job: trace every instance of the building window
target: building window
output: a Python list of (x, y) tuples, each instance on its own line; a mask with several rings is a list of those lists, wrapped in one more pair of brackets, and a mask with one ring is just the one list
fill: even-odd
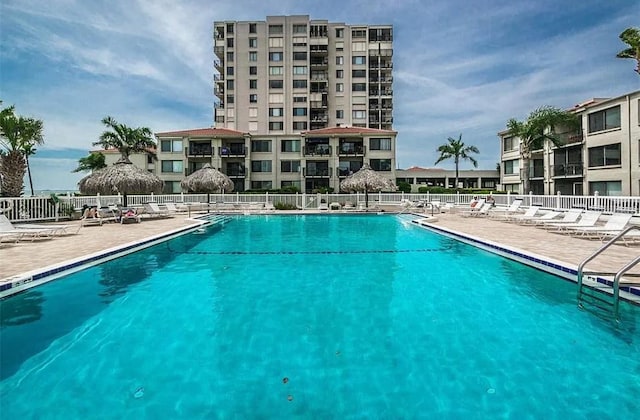
[(272, 172), (272, 161), (270, 160), (254, 160), (256, 161), (251, 161), (251, 166), (252, 172)]
[(389, 138), (373, 138), (371, 139), (370, 140), (370, 149), (373, 150), (381, 150), (390, 151), (391, 149), (391, 139)]
[(279, 121), (281, 122), (269, 122), (269, 130), (274, 131), (282, 131), (283, 129), (283, 122)]
[(338, 38), (343, 38), (344, 36), (344, 28), (336, 28), (335, 31), (335, 37)]
[(269, 103), (283, 103), (284, 99), (284, 95), (282, 94), (269, 94)]
[(352, 38), (366, 38), (366, 30), (364, 29), (353, 29), (352, 32)]
[(605, 196), (622, 196), (622, 185), (621, 181), (601, 181), (599, 182), (589, 182), (589, 195), (595, 195), (596, 191), (598, 192), (598, 195)]
[(258, 114), (258, 108), (254, 107), (250, 107), (249, 110), (249, 117), (253, 118), (257, 118)]
[(391, 159), (371, 159), (370, 161), (370, 165), (373, 170), (380, 171), (391, 171)]
[(252, 62), (256, 62), (258, 59), (258, 53), (256, 52), (249, 52), (249, 61)]
[(161, 171), (164, 173), (182, 173), (183, 171), (183, 161), (181, 160), (162, 160), (161, 163)]
[(257, 24), (255, 23), (250, 23), (249, 26), (249, 33), (255, 34), (256, 32), (257, 34)]
[(513, 160), (503, 161), (504, 171), (504, 175), (514, 175), (519, 174), (519, 162), (518, 158)]
[(163, 192), (165, 194), (173, 194), (180, 193), (182, 192), (181, 185), (180, 181), (164, 181)]
[(307, 108), (298, 107), (294, 107), (296, 108), (293, 108), (293, 116), (306, 116), (307, 114)]
[(227, 38), (227, 47), (229, 48), (233, 48), (234, 46), (234, 38)]
[(353, 52), (363, 52), (367, 50), (367, 44), (364, 42), (352, 42), (351, 47)]
[(269, 83), (269, 87), (272, 89), (282, 89), (283, 87), (283, 80), (270, 80)]
[(231, 79), (226, 81), (228, 82), (226, 83), (228, 91), (229, 90), (233, 90), (234, 88), (234, 81), (235, 80)]
[(281, 151), (284, 152), (300, 152), (300, 140), (282, 140), (281, 143)]
[(272, 75), (282, 75), (283, 73), (283, 67), (281, 66), (269, 66), (269, 74)]
[(507, 137), (503, 139), (503, 151), (510, 151), (517, 150), (519, 144), (516, 138), (512, 137)]
[(277, 38), (269, 38), (269, 42), (268, 43), (270, 48), (282, 48), (284, 43), (283, 40), (283, 38), (279, 37)]
[(518, 193), (519, 193), (519, 188), (520, 184), (503, 184), (503, 191), (507, 192)]
[(336, 65), (343, 65), (344, 63), (344, 57), (342, 56), (336, 56)]
[(283, 53), (281, 52), (270, 52), (269, 55), (269, 61), (277, 62), (281, 62), (283, 59)]
[(621, 147), (620, 143), (619, 143), (596, 147), (592, 147), (588, 149), (589, 167), (595, 167), (608, 166), (621, 165)]
[(227, 104), (234, 104), (235, 100), (234, 102), (234, 95), (227, 95)]
[(283, 32), (283, 25), (269, 25), (268, 31), (269, 35), (282, 34)]
[(234, 62), (234, 52), (227, 52), (226, 57), (227, 55), (227, 62), (231, 62), (230, 63)]
[(257, 75), (257, 66), (250, 66), (249, 69), (249, 74), (252, 75)]
[(336, 118), (339, 119), (343, 119), (344, 117), (344, 110), (336, 110)]
[(256, 94), (250, 94), (249, 97), (249, 102), (252, 103), (257, 103), (258, 99), (258, 95)]
[(610, 129), (621, 128), (620, 106), (616, 106), (611, 108), (604, 110), (592, 113), (588, 115), (589, 133), (591, 133)]
[(307, 74), (307, 67), (305, 66), (293, 66), (293, 74), (296, 75), (303, 75)]
[(352, 115), (353, 119), (364, 119), (366, 116), (366, 111), (362, 110), (354, 110), (353, 112), (352, 110)]
[(271, 190), (272, 188), (272, 181), (251, 181), (251, 189), (256, 190)]
[(293, 59), (294, 61), (303, 60), (307, 60), (307, 52), (295, 52), (294, 50), (293, 55)]
[(163, 140), (160, 142), (161, 146), (161, 152), (170, 153), (182, 152), (182, 140)]
[(272, 117), (282, 117), (283, 115), (283, 108), (269, 108), (269, 116)]
[(344, 70), (336, 70), (336, 78), (339, 79), (345, 78), (344, 77)]
[(352, 64), (355, 65), (362, 65), (366, 64), (366, 57), (364, 56), (353, 56), (352, 59)]
[(366, 83), (352, 83), (352, 91), (355, 92), (362, 92), (366, 91)]
[(293, 80), (293, 87), (294, 89), (301, 88), (306, 89), (307, 87), (307, 80)]
[(306, 34), (307, 32), (307, 28), (306, 24), (294, 24), (292, 28), (292, 33), (295, 34)]
[(228, 66), (227, 69), (227, 75), (230, 76), (234, 75), (234, 67), (232, 66)]
[(362, 70), (352, 70), (352, 77), (355, 78), (362, 78), (366, 77), (366, 70)]
[(258, 42), (257, 38), (249, 38), (249, 48), (257, 48), (258, 46)]
[(249, 88), (252, 89), (257, 89), (257, 81), (256, 79), (252, 79), (250, 80), (249, 81)]
[(305, 37), (293, 37), (293, 46), (296, 47), (306, 47), (307, 45), (307, 38)]
[(307, 130), (307, 122), (305, 121), (295, 121), (292, 123), (292, 127), (294, 131), (302, 131)]
[(344, 92), (344, 84), (342, 83), (336, 83), (336, 92)]
[(281, 172), (286, 173), (299, 172), (300, 166), (300, 161), (298, 160), (282, 160), (281, 163)]
[(251, 152), (271, 152), (271, 140), (252, 140), (251, 143)]
[(307, 97), (305, 96), (294, 96), (293, 98), (293, 102), (296, 103), (306, 103), (307, 101)]
[(226, 24), (226, 33), (229, 34), (233, 34), (234, 32), (234, 27), (233, 23), (230, 23)]

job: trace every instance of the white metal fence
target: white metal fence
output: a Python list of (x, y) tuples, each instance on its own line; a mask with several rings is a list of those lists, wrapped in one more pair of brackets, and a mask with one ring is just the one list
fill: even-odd
[[(280, 203), (302, 209), (317, 209), (322, 202), (328, 204), (335, 203), (344, 204), (349, 201), (356, 206), (365, 201), (365, 193), (343, 194), (250, 194), (233, 193), (229, 194), (193, 194), (131, 195), (127, 196), (127, 205), (132, 206), (140, 206), (148, 202), (164, 203), (168, 202), (195, 203), (272, 203), (276, 206)], [(47, 197), (0, 198), (0, 211), (13, 221), (29, 221), (62, 220), (79, 216), (84, 206), (95, 206), (124, 205), (124, 197), (120, 195), (104, 196), (68, 196)], [(543, 208), (560, 210), (574, 208), (597, 210), (607, 213), (624, 212), (640, 216), (640, 197), (582, 196), (495, 194), (496, 205), (508, 205), (516, 198), (522, 198), (524, 206), (538, 205)], [(368, 193), (369, 206), (400, 204), (403, 200), (420, 201), (437, 201), (454, 204), (466, 204), (473, 198), (474, 194), (446, 194)]]

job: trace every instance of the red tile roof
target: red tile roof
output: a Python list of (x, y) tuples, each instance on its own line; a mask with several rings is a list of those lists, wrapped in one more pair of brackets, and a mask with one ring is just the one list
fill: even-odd
[(303, 134), (308, 135), (329, 135), (350, 134), (373, 135), (396, 134), (397, 132), (390, 130), (385, 130), (369, 128), (361, 127), (328, 127), (325, 128), (303, 132)]
[(167, 132), (155, 133), (156, 137), (168, 137), (177, 136), (184, 137), (188, 136), (193, 137), (206, 137), (227, 136), (242, 137), (246, 134), (242, 132), (234, 130), (222, 128), (215, 128), (211, 127), (209, 128), (205, 128), (184, 130)]
[(413, 166), (411, 167), (406, 169), (406, 171), (445, 171), (445, 169), (441, 168), (425, 168), (417, 166)]

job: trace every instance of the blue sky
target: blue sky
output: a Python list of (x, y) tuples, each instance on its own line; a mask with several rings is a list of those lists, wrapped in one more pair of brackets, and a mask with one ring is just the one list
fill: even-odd
[[(44, 120), (45, 144), (31, 160), (35, 189), (74, 190), (82, 174), (69, 173), (77, 166), (77, 159), (86, 155), (103, 130), (100, 120), (108, 114), (124, 124), (149, 127), (155, 132), (212, 126), (214, 97), (212, 91), (213, 62), (212, 25), (215, 20), (264, 20), (267, 15), (304, 14), (312, 18), (352, 24), (394, 24), (394, 129), (398, 131), (398, 167), (405, 168), (415, 165), (431, 168), (437, 158), (436, 147), (461, 134), (465, 143), (479, 147), (479, 169), (494, 169), (499, 159), (497, 134), (509, 118), (525, 119), (530, 111), (545, 104), (565, 108), (593, 97), (614, 97), (640, 88), (640, 78), (634, 71), (634, 61), (614, 58), (616, 53), (626, 47), (617, 37), (626, 27), (639, 26), (640, 0), (538, 0), (534, 1), (502, 0), (388, 0), (322, 1), (294, 0), (174, 1), (112, 0), (108, 1), (40, 0), (2, 0), (0, 7), (0, 98), (5, 106), (14, 104), (19, 114)], [(443, 162), (439, 166), (452, 169), (451, 163)]]

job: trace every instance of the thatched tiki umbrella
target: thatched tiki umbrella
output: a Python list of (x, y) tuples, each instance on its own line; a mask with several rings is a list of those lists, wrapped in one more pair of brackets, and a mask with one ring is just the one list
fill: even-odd
[(396, 191), (397, 189), (394, 183), (371, 168), (368, 163), (364, 163), (362, 167), (355, 173), (349, 176), (342, 181), (340, 185), (342, 190), (353, 192), (361, 191), (365, 191), (365, 204), (368, 209), (368, 192), (391, 191)]
[(78, 184), (81, 193), (90, 195), (99, 194), (110, 195), (119, 193), (123, 195), (123, 205), (127, 207), (127, 194), (138, 194), (161, 193), (163, 188), (164, 182), (154, 174), (137, 167), (130, 162), (128, 158), (124, 157), (112, 165), (96, 171), (80, 180)]
[(230, 192), (234, 190), (234, 185), (230, 178), (216, 169), (210, 166), (210, 164), (205, 164), (203, 167), (185, 178), (181, 183), (181, 187), (193, 192), (200, 193), (207, 193), (207, 202), (209, 202), (209, 194), (217, 192)]

